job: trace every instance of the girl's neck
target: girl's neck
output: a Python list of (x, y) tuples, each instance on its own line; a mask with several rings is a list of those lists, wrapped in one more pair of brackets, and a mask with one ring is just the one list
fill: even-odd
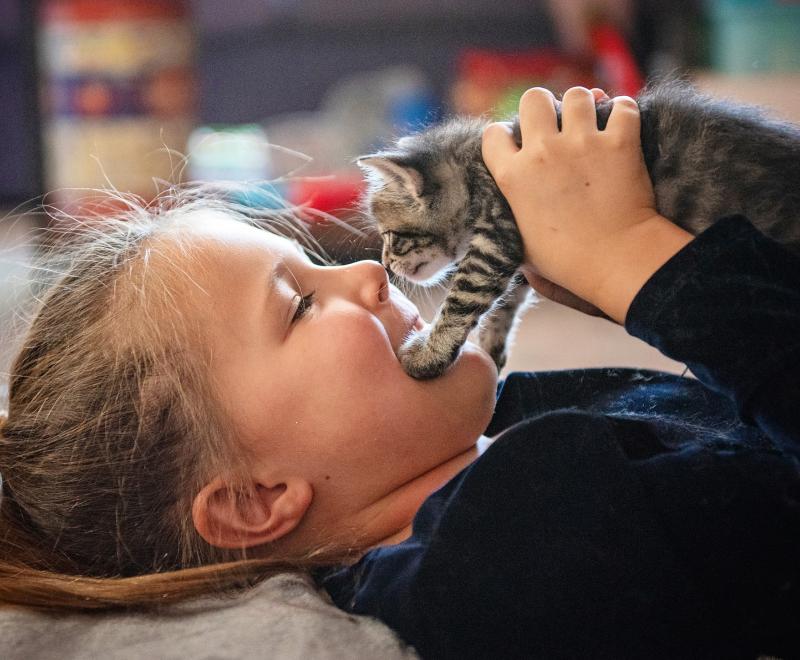
[[(475, 445), (443, 462), (430, 470), (401, 485), (360, 511), (350, 520), (336, 522), (337, 533), (324, 532), (325, 545), (336, 548), (348, 548), (352, 554), (351, 559), (356, 560), (365, 552), (373, 548), (401, 543), (411, 536), (413, 518), (425, 500), (478, 458), (488, 445), (482, 435)], [(294, 554), (307, 548), (309, 543), (318, 543), (320, 530), (330, 528), (330, 524), (303, 523), (295, 532), (270, 544), (271, 552)]]
[(400, 543), (411, 537), (413, 518), (425, 500), (478, 458), (483, 449), (480, 442), (462, 453), (455, 456), (400, 487), (374, 504), (366, 514), (372, 517), (375, 532), (380, 531), (378, 535), (379, 540), (371, 545), (372, 548)]

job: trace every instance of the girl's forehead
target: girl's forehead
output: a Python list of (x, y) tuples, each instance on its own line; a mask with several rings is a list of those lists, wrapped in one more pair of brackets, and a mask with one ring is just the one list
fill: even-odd
[(158, 251), (163, 257), (157, 261), (171, 275), (170, 279), (191, 306), (199, 306), (205, 310), (210, 297), (222, 305), (231, 301), (231, 291), (253, 290), (265, 282), (277, 264), (287, 261), (293, 255), (292, 261), (302, 254), (297, 245), (289, 239), (219, 214), (198, 214), (181, 222), (178, 234), (171, 239), (165, 235), (164, 249)]
[(196, 237), (202, 241), (209, 240), (212, 245), (223, 250), (234, 250), (249, 249), (256, 250), (262, 253), (272, 253), (278, 256), (288, 252), (292, 253), (303, 252), (296, 242), (261, 228), (237, 220), (217, 211), (209, 212), (200, 211), (193, 213), (184, 227), (191, 237)]

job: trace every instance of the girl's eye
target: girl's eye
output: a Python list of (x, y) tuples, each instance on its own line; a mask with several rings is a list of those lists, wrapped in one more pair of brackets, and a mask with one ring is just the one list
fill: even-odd
[(312, 292), (305, 296), (302, 296), (292, 319), (292, 324), (299, 320), (304, 316), (314, 303), (315, 292)]

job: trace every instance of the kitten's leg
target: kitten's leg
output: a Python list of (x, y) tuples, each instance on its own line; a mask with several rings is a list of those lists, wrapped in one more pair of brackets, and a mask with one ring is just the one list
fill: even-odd
[(511, 280), (504, 295), (499, 298), (494, 306), (486, 316), (480, 321), (479, 336), (479, 345), (493, 358), (499, 373), (505, 365), (508, 352), (508, 341), (520, 308), (526, 297), (531, 290), (525, 278), (521, 273), (517, 273)]
[(462, 259), (454, 276), (447, 297), (432, 324), (423, 331), (413, 333), (400, 348), (399, 358), (406, 372), (416, 378), (425, 379), (440, 376), (456, 358), (470, 331), (475, 327), (482, 316), (506, 290), (521, 261), (521, 250), (508, 249), (504, 252), (500, 250), (495, 236), (488, 233), (497, 231), (488, 226), (485, 233), (478, 230), (466, 254)]

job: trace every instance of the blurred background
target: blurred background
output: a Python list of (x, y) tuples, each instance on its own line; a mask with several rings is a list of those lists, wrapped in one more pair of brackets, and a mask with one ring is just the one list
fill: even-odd
[[(505, 117), (514, 111), (521, 91), (538, 84), (560, 93), (574, 84), (602, 87), (611, 94), (635, 94), (650, 76), (684, 74), (709, 93), (766, 106), (772, 114), (800, 123), (800, 2), (785, 0), (437, 0), (65, 0), (0, 0), (0, 352), (0, 370), (5, 370), (11, 352), (15, 304), (28, 293), (28, 266), (36, 248), (26, 238), (32, 225), (48, 222), (44, 216), (25, 214), (45, 192), (47, 202), (77, 212), (91, 207), (88, 190), (110, 186), (152, 199), (169, 180), (222, 180), (240, 182), (238, 201), (256, 207), (274, 205), (274, 194), (322, 213), (311, 227), (330, 254), (341, 261), (380, 257), (376, 238), (346, 228), (361, 225), (354, 208), (363, 186), (352, 159), (452, 113)], [(546, 302), (525, 317), (508, 368), (533, 370), (600, 365), (625, 365), (684, 370), (613, 325)], [(429, 318), (441, 293), (433, 291), (418, 300)]]

